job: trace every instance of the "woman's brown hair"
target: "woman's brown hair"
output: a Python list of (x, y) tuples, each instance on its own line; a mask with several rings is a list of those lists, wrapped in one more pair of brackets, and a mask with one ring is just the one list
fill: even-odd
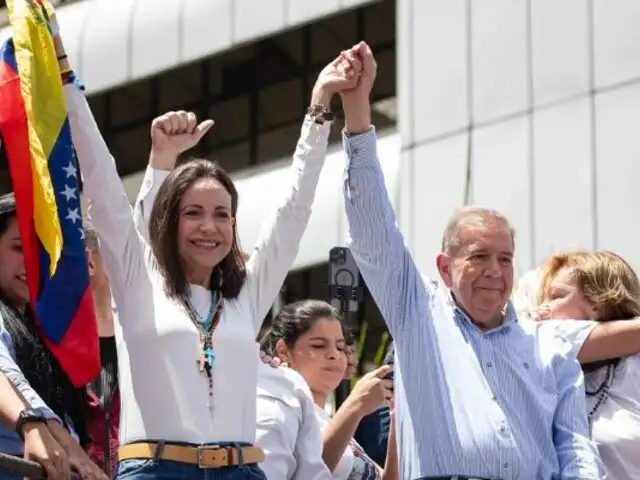
[(596, 320), (602, 322), (614, 320), (623, 320), (640, 317), (640, 282), (636, 274), (629, 264), (622, 257), (612, 252), (603, 250), (594, 252), (584, 251), (577, 251), (560, 253), (553, 255), (545, 261), (542, 270), (538, 301), (539, 305), (545, 301), (551, 281), (561, 270), (568, 269), (576, 287), (596, 310), (597, 314)]
[[(183, 195), (194, 183), (203, 178), (212, 178), (219, 182), (231, 196), (231, 216), (236, 217), (238, 205), (238, 193), (229, 175), (218, 163), (205, 159), (193, 159), (181, 164), (170, 173), (159, 189), (150, 214), (149, 225), (150, 244), (159, 269), (164, 278), (167, 294), (173, 297), (185, 295), (188, 284), (178, 250), (178, 230), (180, 202)], [(221, 285), (221, 293), (224, 298), (231, 299), (237, 297), (246, 277), (245, 262), (239, 245), (236, 225), (234, 224), (231, 250), (215, 268), (212, 274), (212, 285)]]

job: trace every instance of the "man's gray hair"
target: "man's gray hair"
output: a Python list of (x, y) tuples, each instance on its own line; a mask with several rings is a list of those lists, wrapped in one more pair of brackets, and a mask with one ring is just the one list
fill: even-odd
[(443, 253), (451, 253), (456, 251), (459, 247), (459, 234), (461, 226), (481, 226), (491, 222), (497, 221), (506, 225), (511, 233), (512, 240), (515, 246), (515, 230), (511, 226), (507, 218), (502, 214), (496, 210), (490, 208), (479, 206), (466, 206), (456, 210), (448, 222), (443, 235), (441, 248)]

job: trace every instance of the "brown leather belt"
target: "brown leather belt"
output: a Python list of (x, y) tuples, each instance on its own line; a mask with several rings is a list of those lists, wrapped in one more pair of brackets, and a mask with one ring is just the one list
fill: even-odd
[(165, 444), (159, 447), (158, 443), (135, 443), (121, 446), (119, 450), (119, 461), (131, 459), (150, 459), (165, 460), (196, 465), (200, 468), (215, 468), (228, 467), (240, 465), (240, 459), (245, 464), (261, 463), (264, 459), (264, 453), (261, 448), (253, 446), (234, 447), (230, 446), (204, 445), (199, 447), (170, 444)]

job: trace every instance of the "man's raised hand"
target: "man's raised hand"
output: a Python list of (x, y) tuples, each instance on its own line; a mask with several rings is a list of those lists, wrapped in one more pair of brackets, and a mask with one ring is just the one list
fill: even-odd
[(362, 72), (358, 79), (357, 85), (354, 88), (341, 91), (340, 94), (342, 100), (345, 117), (345, 130), (350, 133), (356, 134), (365, 132), (369, 130), (371, 122), (370, 96), (377, 73), (377, 65), (370, 47), (365, 42), (361, 42), (344, 53), (344, 58), (348, 59), (353, 58), (358, 58), (362, 66)]

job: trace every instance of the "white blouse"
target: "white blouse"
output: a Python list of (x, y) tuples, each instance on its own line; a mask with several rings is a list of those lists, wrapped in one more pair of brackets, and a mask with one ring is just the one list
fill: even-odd
[(332, 477), (322, 458), (323, 445), (321, 431), (315, 415), (315, 407), (308, 384), (297, 371), (287, 368), (274, 368), (259, 361), (257, 393), (257, 421), (256, 444), (265, 451), (265, 461), (260, 465), (269, 480), (330, 480)]
[[(225, 301), (215, 336), (216, 360), (213, 368), (214, 396), (211, 409), (208, 404), (209, 389), (206, 376), (199, 372), (196, 363), (199, 347), (198, 332), (181, 305), (165, 295), (163, 279), (157, 270), (148, 245), (137, 231), (131, 207), (116, 169), (115, 162), (99, 132), (83, 94), (72, 86), (66, 86), (65, 90), (72, 136), (84, 179), (85, 193), (89, 201), (89, 214), (101, 240), (102, 250), (114, 297), (119, 310), (119, 321), (116, 327), (122, 404), (119, 440), (122, 444), (149, 439), (198, 444), (223, 441), (254, 442), (256, 427), (256, 394), (258, 346), (255, 340), (262, 321), (272, 304), (297, 254), (299, 243), (308, 222), (319, 176), (325, 158), (330, 124), (319, 125), (306, 117), (292, 163), (291, 187), (283, 193), (284, 201), (272, 217), (266, 220), (263, 232), (247, 265), (247, 276), (238, 298)], [(199, 312), (208, 312), (211, 302), (209, 291), (191, 285), (191, 301)]]
[[(593, 439), (596, 443), (607, 474), (607, 480), (640, 480), (640, 355), (634, 355), (623, 359), (616, 368), (608, 393), (607, 399), (598, 408), (593, 418), (592, 429)], [(569, 320), (548, 320), (541, 323), (555, 329), (557, 333), (571, 344), (576, 356), (597, 323), (591, 321)], [(585, 389), (589, 392), (595, 392), (605, 382), (607, 369), (604, 367), (592, 372), (585, 374)], [(599, 399), (599, 395), (591, 396), (587, 395), (587, 411), (592, 412)]]

